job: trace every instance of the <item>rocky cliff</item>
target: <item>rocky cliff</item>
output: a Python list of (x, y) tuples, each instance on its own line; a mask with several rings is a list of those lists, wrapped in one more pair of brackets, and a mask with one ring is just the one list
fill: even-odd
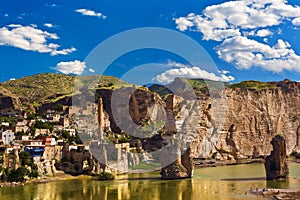
[[(287, 80), (276, 82), (262, 83), (254, 81), (243, 82), (235, 85), (222, 84), (225, 89), (212, 87), (208, 88), (203, 80), (187, 80), (194, 91), (186, 90), (186, 85), (182, 83), (180, 79), (175, 79), (176, 87), (156, 85), (149, 89), (141, 87), (137, 88), (124, 86), (118, 88), (113, 85), (110, 79), (105, 81), (100, 88), (96, 90), (96, 102), (101, 96), (104, 113), (106, 128), (118, 134), (129, 134), (141, 139), (144, 148), (148, 151), (154, 151), (168, 144), (170, 138), (177, 134), (185, 145), (180, 145), (183, 151), (190, 145), (193, 158), (214, 158), (222, 160), (246, 158), (254, 158), (268, 155), (272, 149), (270, 142), (275, 135), (280, 134), (286, 137), (287, 155), (294, 151), (300, 152), (300, 83)], [(13, 91), (12, 82), (2, 84), (0, 111), (11, 110), (20, 111), (26, 99), (20, 90), (22, 83), (18, 84), (18, 91)], [(61, 86), (55, 85), (56, 89), (47, 94), (47, 100), (40, 102), (45, 109), (53, 107), (58, 103), (64, 105), (71, 105), (71, 98), (67, 95), (70, 91), (65, 91), (63, 96), (57, 96), (55, 91)], [(151, 129), (143, 129), (143, 136), (131, 130), (131, 125), (147, 126)], [(115, 105), (121, 109), (119, 113), (125, 114), (125, 116), (114, 116)], [(122, 90), (124, 91), (118, 95), (119, 101), (112, 101), (113, 95)], [(122, 117), (126, 118), (125, 122), (132, 121), (130, 125), (122, 123)], [(26, 100), (29, 102), (40, 99), (36, 97)], [(30, 88), (26, 87), (26, 95), (30, 93)], [(72, 79), (66, 78), (70, 84)], [(40, 94), (37, 89), (34, 94)], [(36, 84), (33, 88), (40, 88)]]
[(287, 154), (289, 154), (293, 151), (299, 151), (300, 149), (299, 143), (300, 129), (299, 130), (300, 124), (299, 118), (300, 110), (300, 84), (296, 82), (291, 82), (286, 80), (282, 82), (274, 83), (277, 87), (276, 88), (256, 89), (244, 89), (238, 88), (230, 89), (226, 89), (226, 103), (227, 105), (226, 114), (223, 127), (217, 131), (219, 139), (210, 153), (225, 159), (234, 158), (257, 157), (261, 155), (268, 155), (272, 148), (270, 142), (275, 135), (280, 134), (286, 138), (287, 150)]
[(21, 110), (20, 102), (19, 98), (15, 95), (10, 92), (12, 91), (7, 90), (7, 89), (1, 86), (0, 87), (0, 115), (7, 115), (5, 114), (13, 115), (19, 113)]
[[(180, 97), (174, 95), (165, 99), (167, 110), (173, 114), (168, 114), (168, 121), (173, 122), (172, 130), (175, 126), (178, 132), (180, 128), (187, 134), (193, 133), (193, 141), (191, 144), (192, 153), (194, 158), (214, 158), (222, 160), (248, 158), (254, 158), (268, 155), (272, 148), (270, 142), (275, 135), (280, 134), (286, 138), (287, 150), (287, 155), (294, 151), (300, 151), (300, 123), (299, 119), (300, 115), (300, 83), (285, 80), (280, 82), (273, 82), (254, 86), (248, 83), (252, 87), (231, 86), (221, 91), (219, 96), (209, 97), (203, 99), (203, 95), (197, 95), (196, 109), (187, 109), (185, 105), (187, 101), (184, 96)], [(191, 118), (196, 121), (190, 122)]]

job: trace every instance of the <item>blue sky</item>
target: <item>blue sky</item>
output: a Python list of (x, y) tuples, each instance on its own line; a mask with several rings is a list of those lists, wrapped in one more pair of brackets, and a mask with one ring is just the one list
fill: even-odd
[[(300, 17), (300, 2), (293, 0), (246, 0), (228, 1), (198, 0), (178, 1), (164, 0), (142, 1), (132, 0), (128, 1), (116, 0), (107, 1), (81, 0), (68, 1), (2, 0), (0, 4), (0, 53), (1, 57), (0, 68), (0, 81), (4, 81), (38, 73), (50, 72), (81, 75), (79, 74), (97, 73), (97, 68), (102, 66), (90, 66), (84, 61), (90, 52), (98, 45), (109, 38), (124, 31), (146, 27), (159, 27), (176, 31), (190, 37), (206, 50), (218, 69), (218, 73), (206, 70), (206, 66), (202, 66), (192, 63), (172, 52), (168, 52), (157, 49), (145, 49), (128, 52), (113, 61), (111, 65), (105, 67), (105, 74), (117, 76), (124, 79), (128, 78), (137, 83), (152, 82), (168, 83), (176, 76), (195, 78), (206, 78), (216, 80), (235, 82), (246, 80), (274, 81), (286, 78), (293, 80), (300, 80), (300, 43), (299, 39)], [(185, 41), (178, 41), (179, 45)], [(147, 77), (146, 81), (140, 81)], [(99, 60), (103, 59), (100, 54)]]

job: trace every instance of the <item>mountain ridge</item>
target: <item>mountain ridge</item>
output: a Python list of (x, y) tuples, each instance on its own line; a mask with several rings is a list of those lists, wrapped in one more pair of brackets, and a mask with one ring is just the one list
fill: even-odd
[[(43, 73), (41, 74), (36, 74), (32, 76), (27, 76), (14, 80), (0, 82), (0, 105), (2, 109), (9, 107), (13, 110), (24, 111), (34, 111), (34, 108), (46, 103), (54, 103), (64, 98), (72, 96), (74, 93), (74, 87), (75, 79), (83, 82), (90, 78), (79, 75), (77, 79), (76, 76), (51, 73)], [(296, 82), (286, 79), (282, 81), (264, 82), (249, 80), (233, 84), (222, 82), (218, 82), (224, 84), (224, 88), (248, 90), (259, 90), (280, 88), (285, 90), (289, 90), (295, 88), (300, 88), (298, 82)], [(97, 89), (101, 88), (104, 89), (114, 89), (121, 87), (134, 86), (132, 85), (112, 76), (99, 76), (100, 78)], [(185, 81), (194, 89), (196, 96), (208, 95), (209, 93), (206, 82), (210, 80), (198, 79), (175, 78), (174, 82), (179, 81)], [(148, 87), (150, 91), (157, 93), (163, 97), (168, 94), (171, 94), (172, 92), (167, 85), (154, 84)], [(119, 84), (119, 87), (115, 86)]]

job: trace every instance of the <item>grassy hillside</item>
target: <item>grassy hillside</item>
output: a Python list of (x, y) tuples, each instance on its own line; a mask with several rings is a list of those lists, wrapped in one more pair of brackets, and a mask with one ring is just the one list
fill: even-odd
[[(172, 88), (172, 84), (176, 83), (175, 84), (175, 88), (177, 88), (176, 85), (180, 87), (180, 82), (185, 83), (181, 85), (184, 87), (184, 85), (187, 84), (188, 87), (192, 87), (196, 95), (207, 95), (209, 92), (209, 90), (218, 89), (219, 88), (225, 86), (223, 87), (228, 87), (229, 84), (224, 82), (212, 81), (201, 79), (191, 79), (181, 78), (177, 78), (176, 77), (175, 82), (165, 86), (157, 84), (153, 84), (149, 89), (156, 92), (161, 96), (163, 97), (167, 95), (167, 94), (171, 94), (173, 92), (168, 88)], [(209, 85), (209, 89), (208, 88)]]
[(18, 79), (0, 83), (0, 89), (3, 88), (2, 90), (10, 93), (17, 97), (22, 98), (27, 98), (32, 106), (36, 106), (42, 103), (50, 102), (54, 102), (64, 97), (73, 95), (74, 85), (75, 79), (79, 87), (94, 80), (98, 81), (98, 88), (104, 89), (102, 88), (112, 89), (124, 86), (128, 86), (131, 85), (115, 77), (109, 76), (96, 76), (92, 77), (86, 76), (76, 76), (78, 77), (68, 75), (49, 73), (45, 73), (43, 74), (37, 74), (33, 76), (29, 76)]
[(232, 88), (251, 89), (259, 90), (264, 89), (270, 89), (277, 88), (276, 84), (271, 82), (262, 82), (250, 80), (251, 81), (245, 81), (235, 84), (230, 85), (229, 87)]
[[(43, 103), (50, 102), (54, 102), (67, 96), (73, 95), (74, 84), (75, 80), (79, 87), (83, 86), (90, 82), (94, 82), (98, 83), (97, 89), (116, 89), (122, 87), (129, 87), (133, 85), (123, 81), (115, 77), (109, 76), (74, 76), (50, 73), (45, 73), (43, 74), (37, 74), (33, 76), (29, 76), (18, 79), (0, 83), (0, 95), (5, 96), (13, 96), (14, 98), (27, 99), (31, 106), (37, 106)], [(223, 83), (225, 87), (247, 89), (254, 89), (258, 90), (262, 89), (277, 88), (276, 83), (272, 82), (244, 81), (239, 83), (231, 85), (227, 83)], [(191, 79), (177, 78), (173, 84), (181, 85), (181, 83), (188, 83), (194, 90), (197, 95), (204, 95), (208, 94), (208, 90), (205, 79)], [(155, 84), (150, 87), (149, 89), (158, 93), (162, 96), (172, 93), (168, 88), (171, 84), (166, 86)], [(214, 84), (219, 82), (210, 81), (210, 90), (214, 88)], [(136, 87), (143, 89), (139, 86)], [(220, 84), (216, 84), (217, 87)]]
[(24, 97), (29, 99), (30, 103), (40, 103), (45, 101), (48, 97), (53, 96), (71, 94), (75, 76), (69, 76), (61, 74), (46, 73), (44, 74), (37, 74), (33, 76), (29, 76), (18, 79), (5, 82), (1, 83), (1, 86), (5, 88), (11, 92), (19, 97), (23, 98)]

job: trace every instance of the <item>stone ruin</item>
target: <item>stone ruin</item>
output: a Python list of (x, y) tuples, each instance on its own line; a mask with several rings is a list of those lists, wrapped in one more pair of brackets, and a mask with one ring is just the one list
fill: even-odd
[(286, 160), (286, 143), (284, 138), (280, 135), (276, 135), (272, 140), (271, 143), (273, 147), (273, 150), (270, 155), (265, 158), (265, 162), (266, 178), (268, 180), (280, 179), (284, 179), (288, 177), (289, 171)]

